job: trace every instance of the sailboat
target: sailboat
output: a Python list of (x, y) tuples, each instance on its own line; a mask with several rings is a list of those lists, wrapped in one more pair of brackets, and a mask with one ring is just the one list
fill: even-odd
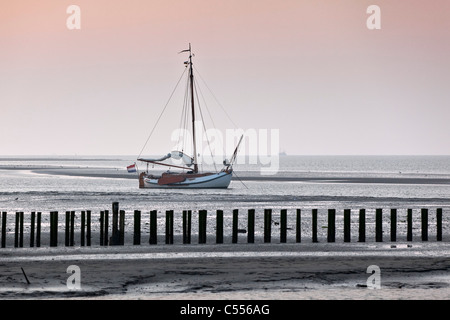
[[(189, 156), (183, 151), (172, 151), (164, 156), (157, 158), (148, 158), (138, 157), (138, 161), (143, 162), (147, 164), (147, 170), (139, 173), (139, 188), (184, 188), (188, 189), (193, 188), (228, 188), (232, 179), (233, 169), (233, 163), (235, 162), (239, 146), (243, 137), (242, 135), (229, 162), (226, 158), (223, 162), (224, 167), (218, 172), (199, 172), (199, 166), (196, 139), (196, 117), (194, 93), (194, 78), (191, 46), (189, 43), (189, 49), (181, 51), (180, 53), (189, 52), (189, 60), (185, 62), (185, 67), (189, 70), (187, 87), (189, 91), (190, 109), (192, 125), (191, 127), (192, 133), (192, 146), (193, 156)], [(149, 164), (170, 167), (168, 171), (160, 174), (150, 173), (148, 169)], [(182, 165), (163, 162), (172, 159), (178, 160)], [(171, 171), (172, 167), (178, 169), (178, 171)]]

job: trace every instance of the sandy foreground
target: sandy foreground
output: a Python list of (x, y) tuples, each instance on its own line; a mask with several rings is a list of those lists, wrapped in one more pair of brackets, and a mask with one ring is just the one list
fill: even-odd
[[(396, 299), (450, 300), (450, 243), (426, 242), (407, 243), (364, 243), (272, 244), (177, 245), (102, 247), (13, 248), (0, 249), (0, 299), (108, 299), (133, 300), (137, 299), (168, 300), (295, 300), (314, 299), (339, 300), (348, 299), (357, 300)], [(368, 273), (369, 266), (379, 266), (379, 273)]]

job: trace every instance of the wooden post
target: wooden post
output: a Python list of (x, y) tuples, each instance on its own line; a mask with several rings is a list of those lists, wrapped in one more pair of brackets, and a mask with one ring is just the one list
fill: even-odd
[(297, 209), (296, 212), (296, 241), (297, 243), (301, 243), (301, 209)]
[(100, 246), (103, 246), (104, 244), (104, 222), (105, 218), (104, 211), (101, 211), (100, 214)]
[(351, 242), (351, 209), (344, 209), (344, 242)]
[(154, 211), (150, 211), (150, 231), (149, 244), (157, 244), (157, 210), (152, 210)]
[(397, 236), (397, 209), (393, 208), (391, 210), (391, 242), (396, 242)]
[(110, 245), (119, 245), (120, 240), (119, 229), (118, 224), (119, 226), (119, 203), (117, 202), (113, 202), (112, 205), (112, 234), (111, 241)]
[(318, 221), (317, 223), (318, 215), (318, 209), (312, 209), (312, 241), (313, 243), (317, 243), (318, 242), (317, 231)]
[(218, 244), (222, 244), (223, 242), (223, 210), (217, 210), (216, 213), (216, 243)]
[(182, 220), (183, 238), (183, 244), (187, 244), (187, 210), (183, 210), (182, 215)]
[(41, 233), (41, 212), (37, 212), (37, 221), (36, 238), (36, 247), (40, 247)]
[(86, 225), (87, 223), (86, 236), (86, 244), (87, 246), (91, 246), (91, 211), (89, 210), (87, 210)]
[(232, 226), (232, 243), (237, 243), (238, 241), (238, 209), (234, 209), (233, 211)]
[(70, 223), (70, 246), (74, 246), (74, 229), (75, 215), (75, 211), (71, 211), (70, 216), (71, 214)]
[(169, 239), (170, 233), (169, 227), (170, 223), (169, 220), (170, 222), (169, 212), (170, 211), (166, 210), (166, 244), (169, 244), (170, 243)]
[(124, 245), (125, 235), (125, 212), (124, 210), (120, 210), (119, 215), (119, 243), (120, 245)]
[(265, 209), (264, 212), (264, 243), (270, 243), (271, 241), (271, 232), (272, 214), (272, 209)]
[(6, 247), (6, 228), (7, 212), (2, 212), (2, 229), (1, 243), (1, 247), (4, 248)]
[(280, 243), (286, 243), (287, 241), (287, 211), (286, 209), (282, 209), (280, 212)]
[(14, 242), (14, 246), (16, 249), (19, 245), (19, 214), (20, 216), (19, 212), (16, 212), (15, 221), (15, 231)]
[(366, 218), (365, 209), (360, 209), (359, 212), (359, 235), (358, 242), (365, 242), (366, 240)]
[(422, 209), (421, 210), (421, 215), (422, 233), (422, 241), (428, 241), (428, 209), (424, 208)]
[(382, 241), (383, 236), (382, 235), (382, 210), (383, 209), (380, 208), (376, 209), (376, 215), (375, 220), (376, 218), (375, 224), (376, 242), (382, 242), (383, 240)]
[(255, 209), (249, 209), (248, 212), (248, 231), (247, 242), (250, 243), (254, 243), (254, 239), (255, 223)]
[(169, 212), (167, 209), (166, 213), (165, 228), (165, 242), (166, 244), (170, 244), (170, 239), (169, 241), (170, 233), (170, 219)]
[(69, 229), (70, 231), (70, 211), (66, 211), (65, 214), (65, 245), (66, 247), (69, 246), (70, 240)]
[(53, 247), (54, 245), (55, 240), (54, 239), (55, 236), (54, 231), (54, 224), (55, 218), (54, 220), (55, 214), (55, 212), (53, 211), (51, 212), (50, 213), (50, 246)]
[(133, 245), (140, 245), (141, 243), (141, 211), (139, 210), (134, 210), (134, 228), (133, 241)]
[(412, 232), (412, 209), (408, 209), (407, 212), (407, 241), (412, 241), (413, 237)]
[(54, 218), (54, 212), (52, 211), (49, 213), (50, 217), (49, 215), (50, 231), (50, 247), (54, 246), (53, 245), (54, 239), (53, 229), (55, 228), (53, 228)]
[(166, 213), (166, 228), (165, 243), (168, 244), (173, 244), (173, 210), (167, 210)]
[(437, 222), (436, 221), (437, 227), (436, 240), (438, 241), (442, 241), (442, 208), (437, 208), (436, 214), (436, 218)]
[(191, 233), (192, 227), (191, 229), (192, 225), (192, 210), (188, 210), (188, 221), (187, 238), (188, 244), (191, 244)]
[(335, 209), (329, 209), (328, 212), (328, 230), (327, 241), (330, 242), (335, 242), (335, 223), (336, 213)]
[(198, 243), (201, 244), (205, 244), (206, 242), (207, 216), (207, 210), (199, 210), (199, 234)]
[(35, 241), (35, 224), (36, 212), (31, 212), (30, 232), (30, 247), (34, 247)]
[(24, 212), (19, 212), (19, 218), (20, 222), (19, 231), (20, 231), (19, 236), (19, 247), (23, 248), (24, 232)]
[(104, 246), (108, 246), (109, 244), (109, 210), (105, 210), (104, 213)]
[(57, 247), (58, 241), (58, 211), (52, 211), (54, 212), (50, 212), (50, 246), (53, 247)]
[(81, 220), (80, 237), (80, 246), (85, 246), (85, 229), (86, 213), (85, 211), (81, 211)]

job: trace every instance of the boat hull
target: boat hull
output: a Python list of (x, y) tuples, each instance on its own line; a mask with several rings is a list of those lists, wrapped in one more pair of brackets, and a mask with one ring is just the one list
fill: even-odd
[(181, 176), (185, 179), (176, 179), (173, 177), (170, 179), (159, 177), (148, 176), (144, 174), (140, 176), (140, 188), (172, 188), (189, 189), (224, 188), (228, 188), (232, 177), (232, 173), (223, 171), (222, 172), (204, 175), (194, 176), (187, 174)]

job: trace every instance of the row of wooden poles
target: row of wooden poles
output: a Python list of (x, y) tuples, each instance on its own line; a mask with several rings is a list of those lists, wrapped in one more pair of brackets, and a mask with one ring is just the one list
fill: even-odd
[[(112, 235), (109, 237), (109, 210), (100, 211), (100, 246), (115, 245), (124, 245), (125, 227), (125, 210), (119, 210), (119, 202), (114, 202), (112, 208)], [(239, 209), (234, 209), (232, 217), (232, 243), (238, 243), (238, 233), (243, 231), (247, 233), (247, 243), (255, 243), (255, 209), (249, 209), (247, 219), (247, 230), (238, 229), (238, 223)], [(81, 211), (80, 246), (91, 246), (91, 211)], [(31, 212), (30, 247), (41, 247), (41, 212)], [(75, 211), (66, 211), (65, 230), (65, 246), (74, 246), (74, 229)], [(183, 244), (191, 244), (192, 210), (184, 210), (182, 214)], [(204, 244), (207, 240), (207, 210), (198, 210), (198, 244)], [(174, 210), (167, 210), (165, 220), (165, 244), (174, 244)], [(50, 246), (55, 248), (58, 244), (58, 212), (53, 210), (50, 214)], [(23, 212), (16, 212), (14, 247), (23, 247)], [(335, 242), (336, 230), (336, 209), (328, 209), (327, 242)], [(264, 209), (264, 243), (270, 243), (272, 238), (272, 209)], [(383, 226), (382, 221), (383, 209), (375, 209), (375, 242), (383, 242)], [(141, 210), (134, 210), (134, 224), (133, 245), (141, 245)], [(153, 209), (150, 213), (150, 229), (149, 244), (157, 244), (157, 211)], [(351, 242), (351, 210), (345, 208), (343, 222), (344, 242)], [(216, 243), (223, 243), (224, 236), (223, 221), (223, 210), (216, 210)], [(359, 209), (359, 229), (358, 242), (366, 242), (366, 209)], [(287, 243), (287, 210), (283, 208), (280, 212), (280, 243)], [(428, 241), (428, 217), (429, 213), (427, 208), (421, 208), (421, 241)], [(397, 242), (397, 209), (390, 209), (390, 242)], [(442, 208), (436, 208), (436, 241), (442, 241)], [(318, 209), (312, 209), (312, 242), (318, 242)], [(413, 228), (412, 209), (407, 209), (407, 241), (412, 241), (413, 235)], [(302, 238), (301, 217), (301, 209), (296, 209), (296, 242), (300, 243)], [(1, 247), (6, 248), (6, 212), (2, 212)]]

